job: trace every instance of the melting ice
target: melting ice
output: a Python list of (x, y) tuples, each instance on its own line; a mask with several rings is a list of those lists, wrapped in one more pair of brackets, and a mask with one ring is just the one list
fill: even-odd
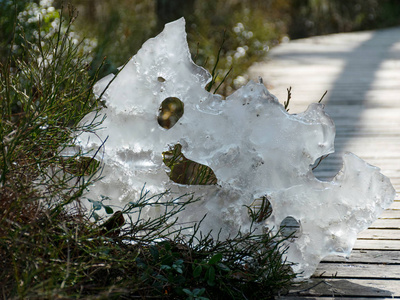
[[(100, 80), (94, 88), (98, 97), (113, 79), (103, 97), (107, 107), (102, 111), (107, 117), (96, 136), (85, 134), (80, 137), (80, 143), (84, 150), (97, 149), (108, 136), (104, 151), (104, 178), (93, 187), (88, 196), (91, 200), (104, 194), (113, 199), (116, 205), (122, 206), (137, 197), (145, 184), (147, 190), (155, 194), (169, 189), (171, 194), (179, 195), (192, 192), (203, 198), (196, 207), (186, 209), (180, 216), (181, 221), (197, 221), (207, 214), (201, 230), (217, 232), (222, 228), (222, 237), (236, 234), (240, 227), (242, 231), (249, 230), (251, 220), (246, 207), (261, 197), (267, 197), (272, 205), (272, 216), (259, 226), (279, 229), (282, 221), (289, 216), (295, 219), (300, 225), (297, 239), (288, 242), (287, 260), (295, 263), (294, 272), (302, 272), (301, 278), (310, 278), (321, 259), (330, 254), (349, 255), (359, 232), (367, 228), (394, 199), (395, 192), (388, 178), (382, 175), (377, 168), (369, 165), (355, 155), (348, 152), (343, 158), (343, 168), (331, 182), (323, 182), (314, 177), (311, 167), (320, 157), (334, 152), (335, 125), (321, 104), (311, 104), (304, 113), (293, 115), (289, 114), (274, 96), (260, 83), (250, 82), (225, 100), (206, 91), (205, 87), (212, 77), (206, 70), (194, 64), (187, 45), (184, 19), (166, 25), (164, 31), (154, 38), (147, 41), (115, 78), (111, 75)], [(217, 177), (218, 184), (213, 186), (187, 186), (174, 183), (167, 174), (168, 169), (163, 162), (162, 153), (175, 144), (182, 144), (182, 151), (186, 158), (210, 167)], [(165, 129), (159, 125), (157, 118), (161, 104), (171, 96), (183, 102), (184, 114), (172, 128)]]

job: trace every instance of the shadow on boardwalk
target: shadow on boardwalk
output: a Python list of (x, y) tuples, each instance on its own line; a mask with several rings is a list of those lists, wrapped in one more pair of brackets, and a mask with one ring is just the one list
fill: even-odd
[[(337, 154), (342, 153), (346, 150), (346, 145), (349, 139), (358, 134), (357, 130), (360, 128), (360, 119), (364, 108), (368, 107), (368, 96), (370, 92), (374, 90), (374, 84), (377, 79), (377, 75), (380, 70), (383, 63), (392, 57), (391, 48), (398, 42), (400, 42), (400, 30), (397, 28), (387, 30), (375, 31), (370, 38), (348, 53), (341, 56), (344, 58), (345, 64), (342, 70), (338, 75), (327, 96), (326, 102), (328, 114), (330, 110), (329, 106), (344, 106), (346, 107), (353, 106), (351, 124), (356, 131), (346, 134), (341, 135), (347, 139), (335, 146)], [(339, 119), (341, 115), (332, 115), (333, 118)], [(399, 52), (396, 57), (400, 58)]]
[(371, 297), (382, 298), (380, 297), (391, 298), (392, 294), (390, 291), (374, 287), (368, 286), (368, 280), (363, 280), (365, 281), (365, 285), (355, 283), (350, 280), (340, 279), (327, 281), (320, 279), (314, 279), (307, 282), (305, 282), (295, 285), (293, 289), (289, 294), (277, 299), (291, 299), (293, 298), (298, 299), (302, 297), (311, 297), (317, 295), (320, 297), (342, 298), (343, 297), (357, 297), (358, 299), (361, 297)]

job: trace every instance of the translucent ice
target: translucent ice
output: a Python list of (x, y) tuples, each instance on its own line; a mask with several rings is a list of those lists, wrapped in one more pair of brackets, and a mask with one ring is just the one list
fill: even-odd
[[(102, 110), (107, 117), (97, 135), (84, 134), (80, 138), (81, 145), (85, 150), (96, 149), (107, 136), (104, 153), (104, 178), (91, 189), (89, 199), (106, 195), (121, 205), (135, 199), (144, 186), (152, 193), (159, 193), (169, 189), (171, 194), (180, 194), (192, 192), (203, 198), (196, 207), (189, 208), (179, 215), (182, 222), (197, 221), (207, 214), (201, 230), (217, 232), (222, 229), (221, 237), (225, 238), (239, 230), (248, 231), (251, 223), (247, 207), (261, 197), (268, 197), (273, 209), (271, 217), (259, 224), (260, 230), (266, 226), (277, 231), (285, 217), (292, 216), (300, 225), (298, 238), (288, 242), (287, 260), (298, 264), (293, 268), (305, 278), (311, 276), (320, 260), (330, 254), (349, 255), (359, 232), (367, 228), (394, 199), (394, 190), (388, 178), (379, 173), (379, 169), (369, 165), (353, 154), (347, 153), (344, 157), (343, 168), (331, 182), (322, 182), (314, 177), (311, 166), (317, 159), (334, 151), (335, 126), (321, 104), (311, 104), (303, 114), (290, 115), (272, 94), (260, 83), (250, 82), (225, 100), (206, 91), (205, 87), (211, 78), (209, 73), (192, 62), (186, 40), (184, 19), (166, 25), (164, 31), (155, 38), (148, 40), (114, 79), (112, 75), (99, 81), (94, 89), (98, 97), (113, 79), (103, 97), (107, 107)], [(210, 167), (217, 177), (218, 184), (211, 186), (187, 186), (174, 183), (167, 174), (168, 168), (164, 165), (162, 153), (175, 144), (182, 144), (182, 151), (186, 158)], [(182, 116), (172, 128), (165, 129), (159, 125), (157, 117), (163, 101), (172, 97), (177, 98), (183, 103), (184, 111)]]

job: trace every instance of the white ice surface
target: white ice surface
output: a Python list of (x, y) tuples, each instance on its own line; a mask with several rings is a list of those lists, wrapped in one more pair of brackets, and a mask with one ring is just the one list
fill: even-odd
[[(144, 185), (153, 194), (170, 189), (172, 195), (195, 192), (197, 196), (202, 196), (202, 201), (180, 214), (181, 222), (198, 221), (207, 212), (207, 217), (202, 224), (201, 230), (217, 232), (222, 228), (222, 238), (237, 234), (237, 230), (248, 231), (251, 223), (246, 206), (262, 196), (268, 196), (273, 208), (273, 214), (263, 226), (278, 229), (283, 219), (290, 215), (301, 224), (299, 237), (289, 244), (287, 260), (296, 263), (293, 270), (301, 273), (300, 278), (310, 278), (321, 259), (330, 254), (349, 255), (359, 232), (367, 228), (394, 199), (395, 192), (388, 178), (382, 175), (377, 168), (369, 165), (350, 152), (345, 155), (343, 168), (331, 182), (322, 182), (313, 175), (311, 165), (319, 158), (334, 151), (335, 126), (321, 104), (311, 104), (305, 112), (295, 115), (290, 115), (272, 94), (260, 83), (250, 82), (225, 100), (206, 91), (205, 87), (212, 77), (207, 71), (193, 63), (187, 46), (184, 19), (166, 25), (164, 31), (155, 38), (148, 40), (113, 81), (103, 96), (107, 106), (102, 111), (107, 117), (97, 135), (84, 134), (80, 138), (80, 145), (85, 151), (98, 148), (107, 136), (104, 153), (104, 178), (90, 189), (88, 198), (95, 199), (103, 195), (109, 196), (117, 205), (122, 206), (138, 197)], [(176, 143), (182, 144), (182, 151), (187, 158), (210, 167), (218, 178), (218, 186), (186, 186), (177, 184), (169, 179), (161, 154)], [(156, 120), (161, 103), (168, 97), (176, 97), (184, 103), (184, 114), (174, 126), (168, 130), (161, 127)], [(99, 81), (95, 87), (95, 94), (100, 95), (113, 77), (111, 75)]]

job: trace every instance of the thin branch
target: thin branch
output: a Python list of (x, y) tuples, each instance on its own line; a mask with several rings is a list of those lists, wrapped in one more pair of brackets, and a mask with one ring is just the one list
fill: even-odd
[(323, 99), (327, 93), (329, 91), (326, 90), (324, 94), (322, 96), (318, 102), (319, 103), (321, 103)]
[(320, 158), (318, 162), (317, 165), (316, 165), (311, 169), (313, 170), (317, 168), (320, 164), (322, 161), (323, 160), (329, 156), (329, 154), (321, 157)]
[(287, 99), (288, 100), (284, 102), (284, 107), (286, 111), (290, 111), (289, 110), (288, 108), (291, 97), (291, 90), (292, 88), (290, 87), (288, 88), (287, 89), (288, 94)]

